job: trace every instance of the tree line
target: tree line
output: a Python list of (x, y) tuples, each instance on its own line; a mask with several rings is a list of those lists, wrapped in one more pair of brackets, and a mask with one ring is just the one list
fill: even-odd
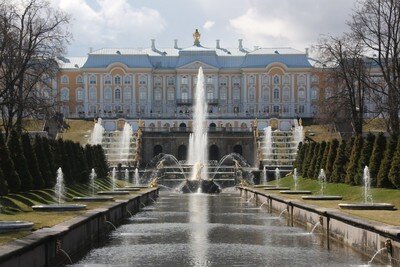
[(60, 166), (63, 169), (65, 184), (70, 185), (77, 183), (87, 183), (92, 168), (94, 168), (99, 178), (105, 178), (108, 174), (108, 164), (105, 156), (104, 151), (100, 145), (87, 145), (83, 147), (78, 143), (64, 139), (53, 140), (43, 137), (37, 136), (32, 138), (27, 134), (19, 135), (16, 131), (12, 131), (8, 139), (5, 139), (5, 135), (0, 132), (0, 195), (6, 195), (9, 193), (15, 193), (50, 188), (55, 187), (57, 170)]
[(382, 132), (377, 135), (370, 133), (365, 137), (359, 135), (346, 142), (345, 140), (340, 141), (336, 139), (331, 141), (300, 143), (296, 160), (294, 166), (303, 177), (317, 180), (320, 169), (324, 169), (327, 177), (327, 181), (334, 183), (345, 183), (351, 185), (363, 185), (363, 171), (366, 165), (370, 168), (371, 186), (383, 188), (400, 188), (400, 141), (398, 136), (393, 134), (386, 138)]

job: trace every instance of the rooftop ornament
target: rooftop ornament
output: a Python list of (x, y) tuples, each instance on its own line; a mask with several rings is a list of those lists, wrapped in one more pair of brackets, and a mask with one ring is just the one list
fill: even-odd
[(200, 46), (200, 38), (201, 34), (199, 32), (197, 28), (193, 34), (194, 41), (194, 45), (199, 46)]

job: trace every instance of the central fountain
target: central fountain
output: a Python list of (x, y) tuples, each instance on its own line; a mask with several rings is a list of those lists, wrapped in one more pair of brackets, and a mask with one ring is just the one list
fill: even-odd
[(205, 95), (204, 76), (202, 67), (199, 68), (196, 87), (194, 112), (193, 117), (193, 132), (189, 137), (189, 143), (188, 164), (193, 166), (190, 176), (182, 187), (182, 192), (187, 193), (199, 192), (200, 193), (220, 193), (220, 187), (207, 177), (207, 164), (208, 166), (207, 156), (208, 140), (206, 123), (207, 113), (207, 104)]

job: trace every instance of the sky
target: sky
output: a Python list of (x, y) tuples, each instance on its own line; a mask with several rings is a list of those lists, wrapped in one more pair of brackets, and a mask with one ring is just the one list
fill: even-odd
[(327, 34), (338, 35), (348, 29), (346, 23), (349, 19), (356, 0), (50, 0), (52, 5), (70, 14), (71, 18), (70, 30), (73, 36), (67, 52), (68, 56), (85, 56), (91, 47), (95, 50), (108, 47), (123, 48), (150, 47), (151, 43), (150, 39), (156, 39), (156, 46), (160, 48), (167, 47), (173, 47), (174, 39), (178, 39), (179, 47), (190, 47), (193, 43), (192, 35), (195, 29), (199, 29), (201, 36), (201, 44), (206, 47), (215, 47), (215, 40), (220, 39), (221, 47), (238, 47), (238, 39), (243, 39), (243, 45), (248, 48), (258, 47), (292, 47), (303, 51), (317, 42), (321, 34)]

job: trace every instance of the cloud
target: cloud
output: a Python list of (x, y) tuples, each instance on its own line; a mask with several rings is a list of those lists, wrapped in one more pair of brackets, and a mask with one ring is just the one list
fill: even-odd
[(216, 22), (212, 21), (209, 20), (205, 22), (203, 26), (204, 29), (209, 30), (216, 24), (214, 23)]
[(95, 0), (95, 4), (89, 4), (87, 0), (52, 0), (52, 4), (62, 10), (72, 15), (72, 21), (71, 30), (74, 36), (73, 47), (77, 48), (80, 47), (78, 51), (82, 52), (83, 47), (88, 47), (93, 46), (97, 48), (105, 46), (130, 47), (134, 44), (136, 40), (147, 40), (162, 32), (166, 26), (166, 21), (156, 9), (144, 7), (135, 7), (129, 4), (127, 0)]

